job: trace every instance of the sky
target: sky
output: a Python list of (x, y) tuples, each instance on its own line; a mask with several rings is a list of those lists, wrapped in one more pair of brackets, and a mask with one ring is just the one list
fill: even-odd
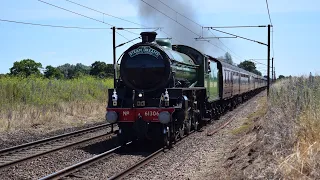
[[(267, 46), (239, 38), (211, 39), (211, 43), (193, 40), (197, 36), (185, 28), (197, 26), (165, 6), (159, 4), (158, 0), (143, 0), (166, 14), (169, 18), (138, 0), (72, 0), (72, 1), (102, 12), (125, 19), (121, 20), (76, 5), (65, 0), (42, 0), (72, 11), (76, 14), (54, 7), (37, 0), (0, 0), (0, 19), (32, 23), (97, 28), (107, 28), (105, 29), (83, 29), (59, 28), (35, 26), (0, 21), (0, 73), (8, 73), (14, 62), (24, 59), (31, 59), (41, 63), (44, 68), (48, 65), (57, 66), (67, 63), (74, 64), (79, 63), (90, 65), (96, 61), (103, 61), (107, 63), (112, 63), (112, 36), (111, 25), (119, 27), (142, 27), (124, 20), (132, 21), (150, 27), (163, 27), (158, 31), (158, 37), (169, 37), (164, 32), (171, 32), (174, 43), (191, 43), (201, 47), (207, 53), (215, 57), (223, 56), (226, 51), (232, 55), (234, 62), (238, 64), (242, 61), (250, 59), (255, 59), (262, 64), (257, 64), (257, 68), (265, 75), (267, 67), (263, 64), (267, 63)], [(273, 29), (273, 38), (271, 35), (271, 57), (274, 57), (274, 64), (277, 76), (282, 75), (303, 75), (311, 73), (319, 73), (320, 68), (318, 48), (320, 24), (320, 1), (312, 0), (299, 1), (295, 0), (268, 0)], [(266, 0), (199, 0), (195, 1), (189, 0), (182, 1), (185, 8), (181, 8), (182, 4), (167, 0), (168, 5), (175, 10), (182, 14), (191, 15), (191, 19), (205, 27), (209, 26), (266, 25), (270, 24), (267, 8)], [(261, 42), (267, 43), (268, 28), (230, 28), (221, 30)], [(144, 30), (140, 30), (117, 31), (127, 39), (117, 34), (115, 43), (119, 44), (135, 38)], [(116, 49), (117, 58), (133, 44), (128, 43)], [(228, 35), (204, 29), (205, 34), (212, 33), (216, 36), (223, 37)], [(152, 14), (143, 16), (141, 8)], [(201, 35), (202, 31), (200, 25), (196, 31)], [(89, 19), (78, 14), (93, 18)], [(181, 25), (171, 19), (177, 20)]]

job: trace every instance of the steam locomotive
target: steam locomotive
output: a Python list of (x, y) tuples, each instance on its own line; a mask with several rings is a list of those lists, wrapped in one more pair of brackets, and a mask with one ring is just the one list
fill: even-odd
[(120, 74), (116, 76), (115, 85), (114, 89), (109, 89), (108, 93), (109, 99), (107, 107), (106, 118), (107, 122), (112, 123), (117, 123), (119, 128), (118, 137), (121, 143), (124, 143), (131, 140), (149, 140), (161, 143), (166, 147), (170, 147), (176, 141), (184, 136), (189, 134), (191, 130), (198, 130), (203, 126), (209, 122), (218, 119), (222, 114), (228, 110), (232, 110), (240, 103), (257, 93), (266, 88), (267, 83), (267, 79), (237, 67), (221, 61), (194, 48), (184, 45), (172, 45), (168, 39), (156, 39), (157, 32), (141, 32), (142, 41), (132, 46), (124, 52), (120, 63), (117, 67)]

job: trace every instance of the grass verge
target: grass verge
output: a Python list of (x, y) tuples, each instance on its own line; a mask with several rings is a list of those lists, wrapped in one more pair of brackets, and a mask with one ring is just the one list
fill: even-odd
[[(320, 106), (320, 77), (308, 77), (310, 78), (301, 77), (299, 78), (293, 78), (285, 81), (287, 87), (278, 87), (275, 93), (277, 97), (281, 97), (281, 99), (274, 99), (275, 104), (280, 105), (285, 112), (292, 114), (290, 121), (294, 124), (295, 140), (294, 146), (292, 148), (292, 153), (279, 159), (280, 164), (279, 168), (285, 178), (290, 179), (320, 179)], [(284, 102), (290, 101), (289, 106)]]
[(232, 130), (231, 133), (235, 135), (240, 135), (238, 134), (246, 133), (253, 129), (256, 121), (260, 118), (264, 116), (267, 112), (267, 98), (264, 96), (259, 99), (257, 110), (249, 114), (248, 115), (245, 119), (244, 123), (239, 127)]

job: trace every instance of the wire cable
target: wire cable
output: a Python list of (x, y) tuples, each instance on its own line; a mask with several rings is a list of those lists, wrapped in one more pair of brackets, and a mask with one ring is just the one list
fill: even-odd
[(140, 0), (152, 8), (164, 15), (173, 21), (177, 23), (189, 31), (196, 35), (200, 37), (200, 35), (196, 33), (187, 27), (176, 20), (175, 20), (166, 14), (156, 8), (150, 4), (144, 1), (144, 0)]
[(124, 43), (122, 43), (116, 46), (117, 47), (115, 48), (120, 47), (128, 43), (132, 43), (132, 41), (134, 41), (138, 39), (141, 39), (141, 37), (136, 37), (138, 38), (135, 38)]
[[(110, 14), (97, 10), (82, 4), (78, 3), (75, 2), (70, 0), (66, 0), (66, 1), (74, 4), (88, 9), (102, 14), (105, 15), (115, 18), (134, 24), (138, 25), (142, 27), (144, 27), (144, 29), (157, 29), (153, 31), (155, 31), (159, 30), (163, 33), (168, 35), (172, 37), (172, 39), (176, 40), (176, 41), (181, 43), (183, 44), (182, 42), (175, 38), (174, 38), (166, 32), (160, 28), (149, 28), (145, 25), (141, 24), (131, 21), (127, 20), (123, 18), (120, 18), (116, 16), (114, 16)], [(131, 28), (127, 28), (123, 30), (126, 31), (132, 34), (139, 35), (141, 34), (139, 34), (128, 30), (126, 30)]]
[(84, 27), (68, 26), (56, 25), (42, 24), (34, 23), (26, 22), (16, 21), (10, 20), (0, 19), (0, 21), (13, 23), (22, 24), (28, 25), (41, 26), (49, 27), (58, 28), (62, 28), (75, 29), (79, 29), (94, 30), (109, 29), (111, 28), (102, 28), (88, 27)]
[(270, 24), (272, 25), (271, 16), (270, 15), (268, 3), (268, 0), (266, 0), (266, 3), (269, 17)]
[(167, 7), (174, 11), (178, 14), (182, 16), (195, 24), (196, 24), (201, 27), (203, 26), (193, 20), (180, 13), (165, 3), (163, 1), (159, 0), (158, 1)]
[[(243, 59), (245, 59), (235, 53), (229, 48), (219, 39), (218, 39), (221, 43), (223, 45), (232, 53), (235, 54), (233, 55), (237, 57), (236, 58), (240, 60)], [(213, 34), (212, 35), (216, 37), (216, 36), (209, 28), (209, 32)]]
[[(57, 8), (70, 12), (74, 14), (76, 14), (80, 16), (85, 17), (92, 20), (105, 24), (110, 25), (108, 26), (113, 26), (112, 24), (108, 23), (105, 22), (91, 17), (75, 12), (61, 7), (56, 5), (54, 5), (50, 3), (40, 0), (37, 0), (41, 2)], [(132, 43), (130, 40), (120, 33), (118, 32), (116, 32), (117, 34), (121, 36), (125, 39), (131, 42)], [(136, 34), (137, 33), (132, 32), (128, 30), (125, 30), (128, 32)]]
[(268, 13), (269, 20), (271, 25), (272, 25), (272, 52), (274, 58), (274, 48), (273, 43), (274, 45), (273, 36), (273, 26), (270, 13), (269, 9), (268, 0), (266, 0), (267, 9)]
[[(114, 16), (92, 8), (85, 5), (80, 4), (70, 0), (66, 0), (66, 1), (74, 4), (88, 9), (102, 14), (105, 15), (121, 20), (134, 24), (139, 25), (143, 27), (148, 27), (146, 26), (138, 23)], [(201, 27), (202, 27), (200, 24), (187, 17), (180, 13), (175, 10), (163, 2), (164, 1), (159, 0), (159, 2), (160, 2), (169, 8), (187, 19), (200, 26)], [(154, 9), (171, 19), (177, 23), (181, 25), (189, 30), (191, 30), (190, 29), (181, 24), (157, 9), (151, 5), (142, 0), (145, 3)], [(174, 38), (168, 33), (160, 29), (160, 33), (161, 32), (169, 36), (173, 39), (177, 41), (178, 42), (183, 44), (181, 41), (175, 38)], [(136, 33), (135, 33), (131, 31), (124, 29), (126, 31), (133, 34), (138, 35), (140, 34)], [(210, 44), (224, 51), (224, 52), (228, 52), (211, 43)], [(199, 36), (198, 34), (192, 31), (191, 32)], [(220, 40), (219, 41), (223, 44)], [(156, 29), (155, 31), (157, 31)]]
[(105, 24), (110, 25), (108, 26), (113, 26), (112, 24), (108, 23), (105, 22), (91, 17), (75, 12), (61, 7), (59, 6), (54, 5), (50, 3), (40, 0), (37, 0), (41, 2), (57, 8), (70, 12), (74, 14), (76, 14), (80, 16), (85, 17), (92, 20)]
[(240, 36), (233, 34), (229, 33), (219, 30), (212, 28), (210, 29), (223, 33), (234, 36), (244, 39), (250, 41), (258, 43), (263, 45), (268, 46), (267, 44), (254, 40)]
[(109, 14), (105, 13), (95, 9), (89, 7), (78, 3), (74, 2), (70, 0), (66, 0), (66, 1), (82, 7), (86, 8), (91, 10), (102, 14), (105, 15), (121, 20), (137, 25), (144, 27), (148, 27), (141, 24), (131, 21), (125, 19)]
[[(246, 28), (250, 27), (254, 28), (259, 27), (268, 27), (265, 25), (260, 25), (256, 26), (223, 26), (211, 27), (214, 28)], [(206, 28), (208, 27), (203, 27)]]
[[(200, 24), (191, 19), (184, 15), (180, 13), (176, 10), (171, 7), (167, 4), (162, 1), (163, 0), (158, 0), (159, 2), (172, 10), (183, 17), (187, 19), (195, 24), (199, 26), (203, 29), (203, 26)], [(239, 56), (235, 53), (229, 48), (219, 39), (218, 39), (221, 43), (222, 44), (232, 53), (233, 53), (236, 58), (237, 59), (242, 60), (240, 59), (244, 59), (243, 58)], [(252, 27), (250, 26), (236, 26), (239, 27)], [(209, 31), (214, 35), (215, 36), (213, 32)], [(224, 50), (222, 51), (226, 52), (228, 51)], [(147, 4), (147, 3), (142, 0), (143, 2)], [(171, 19), (173, 18), (168, 17)], [(213, 45), (214, 44), (210, 43), (211, 44)], [(217, 47), (218, 46), (214, 45), (215, 46)], [(219, 49), (221, 49), (220, 46)]]

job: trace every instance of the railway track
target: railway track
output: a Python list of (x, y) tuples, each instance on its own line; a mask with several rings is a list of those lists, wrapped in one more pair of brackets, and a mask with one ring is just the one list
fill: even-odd
[[(113, 156), (115, 152), (121, 148), (124, 148), (124, 146), (118, 146), (101, 154), (100, 154), (93, 157), (80, 162), (76, 164), (70, 166), (59, 171), (53, 173), (44, 177), (40, 178), (40, 180), (48, 180), (57, 179), (68, 176), (69, 175), (73, 173), (100, 161), (104, 159), (108, 159), (109, 157)], [(157, 157), (165, 153), (164, 148), (161, 148), (155, 151), (154, 151), (149, 155), (136, 163), (128, 168), (116, 174), (109, 178), (110, 179), (118, 179), (123, 178), (128, 175), (132, 173), (141, 167), (147, 164), (152, 160)], [(177, 145), (181, 143), (185, 136), (180, 140), (174, 144)], [(131, 141), (126, 144), (126, 146), (132, 144), (130, 143), (134, 143)], [(191, 131), (189, 135), (193, 134), (196, 131)]]
[(100, 138), (110, 135), (114, 133), (114, 124), (104, 124), (97, 126), (88, 128), (77, 131), (56, 136), (24, 144), (4, 149), (0, 150), (0, 169), (8, 167), (40, 156), (53, 152), (66, 148)]
[[(44, 177), (40, 178), (40, 180), (49, 180), (62, 178), (68, 176), (69, 176), (73, 173), (82, 169), (90, 166), (90, 165), (102, 160), (107, 159), (113, 156), (115, 152), (121, 148), (125, 148), (122, 146), (119, 146), (100, 154), (93, 157), (80, 162), (76, 164), (70, 166), (61, 170), (48, 175)], [(128, 168), (110, 177), (109, 180), (122, 179), (138, 170), (138, 169), (147, 164), (157, 157), (164, 154), (165, 153), (164, 148), (160, 148), (149, 155)], [(218, 127), (213, 130), (211, 135), (221, 130), (222, 129), (233, 120), (236, 115), (231, 115), (227, 116), (228, 121), (225, 123), (221, 123)], [(177, 142), (176, 141), (175, 146), (180, 145), (178, 144), (182, 143), (186, 136), (185, 136)], [(192, 135), (195, 131), (192, 131), (188, 136)], [(131, 144), (133, 142), (128, 142), (127, 145)]]
[[(95, 156), (91, 158), (70, 166), (66, 168), (51, 174), (40, 179), (42, 180), (57, 179), (69, 176), (73, 174), (72, 173), (76, 172), (84, 168), (88, 167), (92, 164), (97, 163), (102, 160), (107, 159), (112, 157), (116, 151), (123, 147), (124, 146), (119, 146), (110, 150)], [(119, 179), (124, 179), (129, 175), (133, 173), (156, 158), (165, 153), (164, 149), (162, 148), (161, 148), (151, 153), (146, 157), (140, 160), (136, 163), (128, 168), (116, 174), (115, 174), (109, 178), (110, 180)], [(207, 131), (207, 136), (211, 136), (224, 128), (233, 121), (238, 114), (241, 110), (241, 108), (237, 108), (231, 112), (225, 114), (222, 116), (225, 116), (224, 120), (218, 123), (214, 128), (215, 129), (210, 129), (210, 126), (204, 127)], [(177, 142), (175, 143), (175, 147), (184, 141), (186, 136), (185, 136)], [(249, 102), (244, 102), (243, 104), (238, 106), (244, 106)], [(188, 136), (192, 135), (195, 131), (192, 131)], [(128, 142), (127, 145), (131, 144), (133, 142)]]
[[(80, 169), (90, 165), (97, 162), (98, 161), (105, 159), (113, 155), (113, 153), (114, 153), (121, 148), (123, 148), (123, 146), (118, 146), (105, 152), (88, 159), (87, 159), (76, 164), (70, 166), (59, 171), (53, 173), (47, 176), (40, 178), (40, 180), (57, 179), (64, 177), (71, 174), (72, 173), (79, 170)], [(133, 142), (129, 142), (125, 145), (128, 145), (132, 143)]]

